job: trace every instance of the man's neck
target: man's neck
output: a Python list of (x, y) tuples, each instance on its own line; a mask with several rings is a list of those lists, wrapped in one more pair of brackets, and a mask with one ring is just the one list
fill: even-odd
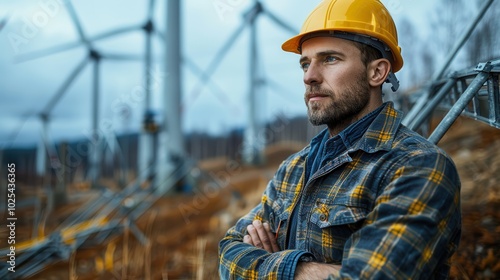
[(361, 119), (366, 115), (380, 107), (383, 104), (382, 95), (380, 91), (376, 92), (371, 92), (371, 98), (368, 104), (356, 115), (345, 119), (339, 122), (331, 124), (327, 124), (328, 129), (330, 137), (333, 137), (339, 134), (343, 130), (353, 123)]
[(362, 118), (357, 116), (334, 124), (328, 124), (328, 128), (330, 137), (331, 138), (337, 135), (351, 124)]

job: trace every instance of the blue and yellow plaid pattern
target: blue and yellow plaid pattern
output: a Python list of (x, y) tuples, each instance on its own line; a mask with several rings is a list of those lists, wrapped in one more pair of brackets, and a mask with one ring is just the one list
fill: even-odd
[[(360, 140), (350, 145), (346, 152), (329, 162), (314, 174), (308, 182), (304, 182), (305, 165), (310, 147), (306, 147), (283, 162), (263, 194), (261, 203), (236, 223), (219, 243), (220, 266), (219, 271), (221, 279), (293, 279), (297, 261), (315, 261), (342, 265), (339, 275), (331, 275), (329, 279), (447, 279), (450, 267), (450, 259), (459, 243), (461, 228), (460, 197), (460, 183), (456, 168), (451, 159), (440, 149), (401, 124), (402, 114), (395, 110), (392, 103), (387, 103)], [(277, 234), (278, 244), (283, 251), (272, 254), (242, 242), (247, 226), (255, 219), (266, 221)], [(288, 232), (290, 212), (299, 204), (297, 232)], [(286, 244), (289, 234), (295, 234), (296, 244)]]

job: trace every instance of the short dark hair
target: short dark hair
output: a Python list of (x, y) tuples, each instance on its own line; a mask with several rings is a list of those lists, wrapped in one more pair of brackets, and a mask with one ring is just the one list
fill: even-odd
[(366, 44), (361, 43), (353, 41), (351, 42), (360, 50), (361, 54), (361, 59), (364, 65), (367, 66), (369, 62), (373, 61), (377, 59), (383, 58), (382, 54), (376, 49)]

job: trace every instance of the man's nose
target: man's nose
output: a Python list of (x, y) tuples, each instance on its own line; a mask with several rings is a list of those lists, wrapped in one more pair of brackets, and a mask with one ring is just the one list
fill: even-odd
[(303, 80), (306, 85), (313, 85), (318, 84), (322, 82), (322, 78), (320, 68), (321, 66), (314, 63), (311, 63), (304, 74)]

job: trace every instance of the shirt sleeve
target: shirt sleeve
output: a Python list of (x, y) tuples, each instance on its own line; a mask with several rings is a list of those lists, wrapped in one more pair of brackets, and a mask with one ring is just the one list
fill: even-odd
[(275, 253), (271, 253), (248, 244), (243, 243), (243, 237), (246, 233), (246, 227), (256, 219), (263, 221), (269, 221), (269, 217), (273, 210), (272, 206), (275, 199), (275, 189), (272, 180), (268, 185), (264, 194), (263, 194), (261, 203), (238, 221), (235, 226), (228, 230), (225, 236), (219, 243), (219, 269), (220, 279), (288, 279), (293, 280), (296, 266), (298, 261), (302, 259), (312, 258), (312, 254), (304, 251), (296, 250), (285, 250)]
[(376, 200), (374, 210), (367, 215), (364, 225), (348, 239), (345, 246), (342, 267), (338, 275), (333, 275), (328, 279), (430, 279), (434, 277), (446, 279), (449, 271), (449, 259), (456, 249), (459, 241), (461, 224), (460, 201), (460, 181), (454, 164), (446, 155), (435, 151), (429, 152), (421, 151), (407, 154), (397, 161), (385, 175), (386, 184)]

